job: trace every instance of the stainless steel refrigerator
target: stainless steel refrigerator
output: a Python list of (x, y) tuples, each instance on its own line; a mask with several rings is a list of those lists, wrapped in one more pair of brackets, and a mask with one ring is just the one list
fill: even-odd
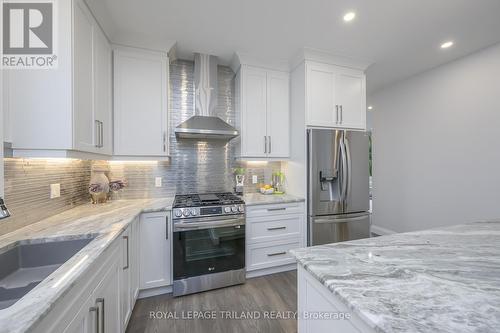
[(357, 131), (322, 129), (309, 129), (307, 133), (308, 149), (308, 245), (317, 245), (370, 237), (369, 194), (369, 141), (366, 133)]

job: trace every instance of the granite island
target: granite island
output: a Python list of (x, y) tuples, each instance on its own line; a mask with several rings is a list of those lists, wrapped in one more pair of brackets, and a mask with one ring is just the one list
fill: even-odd
[(391, 235), (361, 240), (318, 246), (291, 251), (298, 261), (298, 285), (299, 333), (315, 332), (500, 332), (500, 221), (489, 221), (464, 224), (451, 227)]

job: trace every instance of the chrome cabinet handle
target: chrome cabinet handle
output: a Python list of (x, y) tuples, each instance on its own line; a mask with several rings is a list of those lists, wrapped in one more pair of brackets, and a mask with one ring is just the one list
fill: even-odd
[(343, 107), (344, 106), (340, 105), (340, 124), (344, 123), (343, 122)]
[(99, 321), (99, 308), (97, 307), (90, 307), (89, 310), (89, 312), (95, 312), (95, 333), (99, 333), (100, 326)]
[(283, 208), (269, 208), (266, 210), (270, 212), (273, 211), (282, 211), (286, 210), (286, 207), (281, 207)]
[(169, 234), (168, 236), (169, 232), (168, 221), (168, 215), (166, 218), (166, 237), (167, 241), (169, 238)]
[(129, 236), (123, 236), (123, 239), (126, 240), (126, 266), (123, 267), (123, 270), (125, 270), (129, 268)]
[(267, 254), (268, 257), (278, 256), (281, 255), (285, 255), (286, 253), (284, 250), (283, 252), (279, 252), (275, 253)]
[(163, 152), (166, 152), (166, 133), (164, 130), (163, 135)]
[(100, 147), (100, 124), (99, 120), (95, 120), (95, 141), (96, 139), (95, 147), (98, 148)]
[(272, 148), (271, 140), (271, 136), (268, 136), (268, 144), (269, 150), (268, 148), (268, 153), (271, 154), (271, 146)]
[(273, 227), (267, 228), (268, 231), (281, 230), (287, 229), (286, 228), (286, 226), (281, 226), (277, 227)]
[[(101, 314), (102, 314), (102, 321), (99, 317), (98, 328), (98, 332), (101, 333), (105, 333), (105, 303), (104, 298), (97, 298), (96, 300), (96, 304), (103, 304), (100, 306), (102, 307), (98, 309), (98, 313)], [(99, 310), (102, 309), (102, 312)]]
[(336, 110), (336, 114), (335, 117), (336, 115), (335, 123), (338, 124), (339, 124), (339, 106), (337, 105), (335, 105)]
[(101, 131), (101, 146), (100, 146), (101, 148), (104, 147), (104, 136), (103, 123), (104, 122), (100, 121)]
[(264, 146), (264, 153), (267, 154), (267, 136), (264, 136), (264, 141), (265, 139)]

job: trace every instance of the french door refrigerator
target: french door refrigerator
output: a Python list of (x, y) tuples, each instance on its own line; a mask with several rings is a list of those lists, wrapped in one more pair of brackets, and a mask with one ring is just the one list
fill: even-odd
[(320, 129), (307, 129), (308, 147), (308, 245), (318, 245), (357, 239), (370, 237), (369, 192), (369, 143), (367, 134), (364, 132), (344, 130)]

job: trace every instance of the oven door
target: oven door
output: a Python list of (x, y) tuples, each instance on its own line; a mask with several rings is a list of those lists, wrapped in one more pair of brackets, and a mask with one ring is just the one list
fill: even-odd
[(173, 245), (174, 280), (180, 280), (191, 277), (214, 273), (241, 269), (245, 268), (245, 217), (231, 218), (222, 217), (216, 220), (211, 217), (208, 221), (206, 218), (194, 219), (187, 223), (180, 223), (174, 224)]

